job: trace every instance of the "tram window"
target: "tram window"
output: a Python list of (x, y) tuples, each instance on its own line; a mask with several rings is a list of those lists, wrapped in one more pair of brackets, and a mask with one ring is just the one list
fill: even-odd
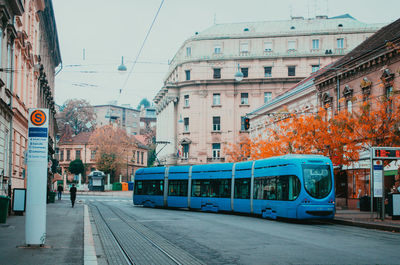
[(272, 176), (270, 177), (265, 177), (255, 178), (254, 183), (254, 199), (273, 200), (289, 201), (294, 200), (297, 198), (300, 192), (300, 183), (299, 179), (295, 176)]
[(135, 185), (136, 191), (135, 189), (135, 194), (140, 195), (163, 195), (163, 180), (145, 180), (141, 181), (136, 181), (136, 187)]
[(142, 181), (136, 181), (135, 184), (135, 194), (138, 195), (142, 195), (144, 194), (143, 185)]
[(193, 180), (192, 183), (191, 196), (194, 197), (200, 197), (200, 191), (201, 183), (200, 181), (202, 180)]
[(230, 186), (230, 179), (219, 179), (215, 180), (193, 180), (192, 185), (192, 192), (191, 196), (194, 197), (207, 197), (226, 198), (230, 198), (231, 189)]
[(168, 194), (170, 196), (187, 196), (188, 190), (187, 192), (188, 186), (188, 181), (186, 180), (170, 180), (168, 185), (169, 189)]
[(247, 178), (243, 179), (235, 179), (234, 194), (234, 198), (239, 199), (249, 199), (250, 197), (250, 182), (251, 184), (250, 178)]
[(231, 185), (231, 180), (229, 179), (219, 179), (217, 180), (211, 180), (211, 197), (226, 198), (230, 198), (231, 196), (231, 188), (230, 183)]
[(332, 188), (332, 183), (331, 170), (329, 165), (303, 165), (303, 174), (304, 178), (305, 188), (309, 194), (313, 197), (318, 199), (326, 197), (330, 192)]

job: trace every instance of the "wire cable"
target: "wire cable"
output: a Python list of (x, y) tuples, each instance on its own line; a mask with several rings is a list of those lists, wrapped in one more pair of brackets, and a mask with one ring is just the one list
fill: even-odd
[(154, 24), (163, 5), (164, 1), (165, 0), (162, 0), (155, 16), (153, 20), (147, 33), (139, 51), (136, 57), (125, 81), (119, 92), (118, 100), (123, 90), (125, 87), (133, 71), (141, 53), (143, 49), (148, 37), (150, 34)]

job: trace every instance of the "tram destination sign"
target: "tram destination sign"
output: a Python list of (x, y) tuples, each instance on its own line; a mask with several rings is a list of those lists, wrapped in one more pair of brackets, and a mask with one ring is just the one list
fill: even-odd
[(400, 159), (400, 147), (374, 147), (373, 150), (373, 159)]

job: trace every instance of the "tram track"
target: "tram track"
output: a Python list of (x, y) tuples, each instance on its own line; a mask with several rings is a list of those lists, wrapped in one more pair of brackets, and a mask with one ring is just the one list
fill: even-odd
[[(104, 234), (103, 239), (100, 233), (104, 248), (104, 240), (109, 245), (111, 240), (113, 243), (112, 251), (105, 251), (110, 264), (120, 264), (121, 260), (125, 260), (126, 264), (190, 264), (199, 265), (203, 263), (182, 249), (176, 246), (167, 240), (138, 222), (124, 211), (122, 209), (114, 207), (104, 203), (95, 203), (91, 202), (90, 204), (96, 224)], [(114, 259), (115, 255), (119, 257)], [(116, 252), (118, 248), (119, 253)]]

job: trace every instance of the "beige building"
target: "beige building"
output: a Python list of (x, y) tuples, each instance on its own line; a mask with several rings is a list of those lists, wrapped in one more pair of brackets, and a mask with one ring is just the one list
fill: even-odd
[[(28, 127), (28, 114), (29, 108), (49, 108), (49, 154), (51, 158), (55, 151), (55, 135), (57, 130), (55, 121), (54, 94), (54, 80), (56, 69), (61, 63), (61, 58), (53, 8), (51, 0), (18, 0), (16, 1), (0, 1), (0, 12), (1, 16), (0, 31), (1, 35), (0, 44), (1, 50), (0, 54), (2, 71), (0, 84), (2, 101), (8, 106), (2, 106), (0, 122), (0, 168), (3, 164), (2, 175), (8, 183), (9, 189), (26, 187), (26, 173), (25, 154), (27, 149)], [(9, 143), (3, 145), (3, 139), (7, 139)], [(9, 125), (3, 126), (6, 121)]]
[(118, 127), (125, 130), (128, 135), (136, 135), (140, 134), (140, 111), (133, 108), (128, 104), (119, 106), (115, 104), (110, 104), (108, 105), (101, 105), (93, 106), (94, 112), (96, 115), (96, 126), (99, 127), (110, 124), (113, 124)]
[[(157, 146), (158, 158), (162, 164), (195, 164), (225, 161), (224, 150), (228, 144), (238, 142), (242, 134), (249, 134), (244, 128), (243, 120), (245, 116), (256, 108), (266, 103), (322, 67), (326, 66), (350, 51), (380, 28), (381, 25), (373, 25), (360, 22), (348, 15), (332, 18), (321, 16), (312, 19), (294, 18), (290, 20), (246, 23), (217, 24), (202, 32), (196, 34), (184, 42), (172, 60), (162, 87), (154, 99), (157, 111), (157, 141), (164, 143)], [(240, 71), (244, 79), (240, 81), (235, 80), (235, 75)]]

